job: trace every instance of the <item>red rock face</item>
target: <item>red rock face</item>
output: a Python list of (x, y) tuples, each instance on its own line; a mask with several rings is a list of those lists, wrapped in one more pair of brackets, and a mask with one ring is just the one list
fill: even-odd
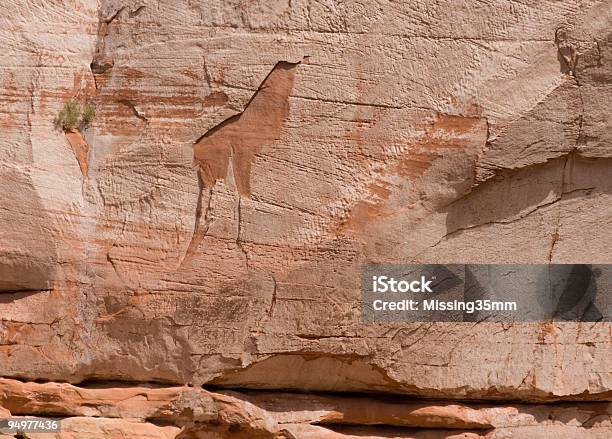
[(88, 171), (88, 158), (89, 148), (86, 142), (83, 138), (81, 134), (78, 130), (74, 130), (66, 133), (66, 137), (74, 153), (80, 169), (83, 176), (86, 176)]
[[(612, 338), (610, 323), (363, 323), (361, 316), (361, 269), (364, 263), (611, 263), (612, 154), (609, 105), (612, 89), (610, 1), (518, 2), (495, 1), (365, 2), (245, 2), (80, 0), (75, 2), (7, 2), (0, 13), (0, 129), (0, 417), (67, 415), (61, 438), (509, 438), (607, 438), (611, 436)], [(54, 125), (58, 113), (67, 98), (94, 104), (97, 115), (89, 127), (66, 133)]]
[(241, 114), (233, 116), (206, 132), (194, 145), (194, 157), (201, 169), (200, 176), (206, 187), (212, 187), (217, 180), (225, 180), (231, 159), (234, 180), (239, 194), (247, 197), (251, 195), (250, 178), (252, 163), (256, 155), (265, 146), (271, 146), (280, 139), (281, 130), (289, 112), (288, 98), (293, 87), (295, 72), (298, 63), (279, 62), (268, 75)]

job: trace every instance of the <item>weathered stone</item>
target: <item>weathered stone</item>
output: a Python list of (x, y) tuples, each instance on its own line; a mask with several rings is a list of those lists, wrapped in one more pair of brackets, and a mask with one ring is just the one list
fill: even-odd
[(144, 439), (174, 439), (180, 432), (179, 427), (169, 426), (157, 426), (153, 424), (145, 422), (141, 422), (128, 419), (115, 419), (84, 417), (74, 417), (61, 420), (61, 433), (26, 433), (24, 437), (34, 439), (70, 439), (121, 439), (125, 438)]
[(174, 427), (153, 434), (171, 433), (178, 438), (270, 438), (313, 437), (350, 438), (365, 434), (369, 437), (387, 437), (390, 432), (401, 438), (506, 438), (525, 431), (535, 435), (553, 429), (562, 437), (605, 437), (612, 427), (612, 404), (605, 402), (554, 405), (518, 404), (449, 403), (442, 401), (415, 401), (410, 398), (366, 395), (304, 394), (273, 392), (211, 392), (190, 387), (139, 386), (135, 385), (118, 387), (112, 383), (85, 388), (63, 383), (27, 383), (3, 378), (0, 382), (0, 404), (8, 409), (3, 416), (21, 416), (47, 414), (64, 417), (62, 429), (66, 426), (69, 434), (85, 433), (83, 425), (88, 426), (87, 433), (95, 433), (98, 421), (83, 424), (83, 419), (97, 419), (119, 431), (138, 429), (138, 422), (143, 423), (142, 434), (154, 429), (152, 423)]
[[(360, 317), (360, 269), (365, 262), (611, 263), (612, 151), (609, 104), (612, 93), (612, 3), (608, 0), (570, 0), (562, 2), (472, 1), (354, 2), (181, 0), (160, 4), (147, 0), (79, 0), (71, 2), (6, 1), (0, 12), (0, 186), (0, 377), (21, 379), (21, 385), (2, 380), (2, 404), (16, 415), (59, 413), (72, 416), (65, 437), (178, 437), (178, 426), (160, 427), (145, 420), (180, 423), (183, 437), (441, 437), (610, 437), (609, 412), (572, 423), (588, 401), (605, 406), (612, 396), (611, 323), (471, 323), (364, 324)], [(246, 396), (212, 396), (198, 386), (274, 391), (375, 392), (413, 398), (397, 422), (393, 404), (367, 405), (367, 398), (319, 400), (313, 409), (288, 408), (282, 412)], [(88, 128), (66, 134), (55, 126), (56, 115), (68, 98), (94, 104), (97, 116)], [(126, 386), (109, 390), (30, 381), (82, 383), (123, 382)], [(547, 423), (542, 417), (554, 410), (553, 402), (569, 404), (565, 421)], [(338, 419), (336, 413), (358, 425), (311, 425), (315, 419)], [(521, 403), (542, 403), (542, 415), (521, 411)], [(498, 409), (515, 421), (501, 423), (489, 414)], [(475, 399), (490, 403), (488, 409), (467, 404)], [(209, 424), (209, 416), (225, 417), (219, 425)], [(447, 433), (447, 421), (464, 430)], [(527, 413), (536, 420), (514, 424)], [(378, 413), (373, 423), (364, 407)], [(432, 406), (420, 399), (439, 398)]]

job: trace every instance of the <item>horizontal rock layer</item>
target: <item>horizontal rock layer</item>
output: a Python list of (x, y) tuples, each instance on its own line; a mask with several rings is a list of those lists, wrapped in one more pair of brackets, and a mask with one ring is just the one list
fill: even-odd
[[(14, 419), (36, 415), (53, 415), (61, 418), (62, 437), (79, 437), (83, 434), (90, 434), (94, 437), (122, 437), (133, 434), (137, 437), (218, 438), (315, 438), (390, 437), (407, 438), (507, 438), (522, 434), (545, 437), (544, 432), (556, 431), (561, 437), (605, 438), (612, 429), (612, 405), (604, 402), (556, 405), (467, 403), (454, 401), (419, 401), (404, 397), (357, 394), (349, 395), (246, 391), (210, 391), (194, 387), (171, 387), (142, 384), (92, 383), (84, 387), (63, 383), (36, 383), (0, 379), (0, 402)], [(51, 434), (35, 433), (33, 437), (55, 437)]]

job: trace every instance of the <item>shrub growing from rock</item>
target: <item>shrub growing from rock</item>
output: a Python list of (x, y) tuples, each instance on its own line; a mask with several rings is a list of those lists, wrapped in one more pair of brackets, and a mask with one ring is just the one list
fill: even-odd
[(80, 104), (71, 98), (65, 102), (56, 119), (56, 123), (65, 131), (70, 131), (80, 127), (85, 128), (91, 124), (95, 116), (95, 109), (91, 104), (87, 104), (83, 109)]

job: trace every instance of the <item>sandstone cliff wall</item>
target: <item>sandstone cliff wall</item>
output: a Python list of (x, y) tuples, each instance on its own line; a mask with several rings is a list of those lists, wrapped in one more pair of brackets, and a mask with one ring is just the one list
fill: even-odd
[[(360, 317), (360, 268), (364, 262), (611, 263), (612, 235), (612, 3), (608, 1), (314, 1), (4, 0), (0, 9), (0, 395), (0, 405), (15, 415), (70, 415), (61, 437), (250, 438), (342, 438), (611, 437), (612, 329), (609, 323), (480, 323), (362, 324)], [(68, 98), (94, 104), (97, 114), (91, 126), (68, 134), (57, 127), (55, 117)]]

